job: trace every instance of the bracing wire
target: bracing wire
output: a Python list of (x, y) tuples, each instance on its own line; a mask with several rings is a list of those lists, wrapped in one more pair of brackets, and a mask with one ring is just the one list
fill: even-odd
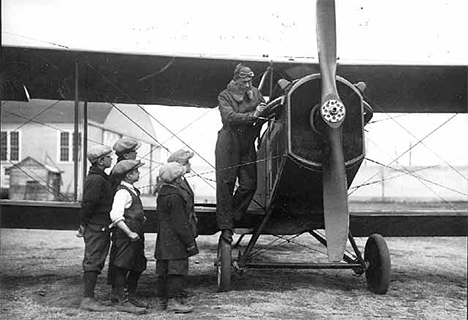
[[(46, 181), (40, 177), (36, 175), (34, 176), (18, 166), (15, 167), (18, 169), (24, 174), (30, 178), (34, 181), (38, 182), (42, 182), (43, 183), (39, 183), (39, 186), (44, 189), (51, 194), (59, 196), (59, 199), (63, 201), (69, 201), (70, 199), (65, 195), (61, 193), (52, 186)], [(14, 168), (15, 166), (15, 162), (14, 164), (11, 160), (7, 160), (12, 164)]]
[[(400, 159), (403, 155), (407, 153), (419, 144), (423, 145), (428, 149), (442, 161), (452, 169), (466, 180), (468, 179), (462, 175), (458, 170), (449, 164), (441, 157), (430, 148), (422, 142), (423, 141), (450, 121), (459, 114), (455, 114), (441, 124), (421, 139), (418, 139), (418, 142), (405, 151), (400, 155), (389, 163), (387, 166), (389, 166), (393, 163), (398, 163), (398, 159)], [(424, 185), (445, 203), (449, 203), (444, 199), (442, 197), (426, 184), (421, 180), (423, 179), (413, 174), (407, 169), (402, 170), (398, 170), (394, 168), (390, 168), (410, 175), (411, 175), (417, 179), (419, 179), (423, 185)], [(370, 181), (376, 177), (378, 173), (376, 173), (359, 186), (357, 186), (348, 194), (350, 195), (362, 186), (371, 184)], [(403, 126), (391, 115), (387, 114), (389, 118), (388, 119), (393, 121), (402, 128), (409, 134), (414, 138), (416, 138), (412, 133)], [(379, 110), (383, 111), (383, 109), (374, 104)], [(404, 168), (401, 164), (400, 166)], [(447, 189), (451, 188), (445, 187)]]
[[(421, 171), (422, 169), (414, 171), (410, 171), (407, 167), (406, 169), (403, 165), (400, 165), (401, 169), (396, 168), (389, 165), (386, 165), (379, 162), (366, 157), (366, 160), (377, 164), (383, 167), (385, 167), (398, 172), (402, 173), (402, 174), (384, 179), (381, 179), (372, 181), (372, 179), (376, 177), (378, 173), (373, 175), (372, 177), (368, 179), (363, 183), (350, 189), (348, 196), (352, 194), (362, 187), (374, 184), (379, 183), (400, 177), (400, 176), (407, 175), (411, 176), (415, 178), (429, 190), (445, 203), (448, 203), (453, 209), (454, 207), (438, 193), (427, 185), (424, 183), (427, 182), (437, 186), (463, 195), (467, 195), (463, 193), (443, 185), (423, 178), (415, 174), (417, 171)], [(437, 166), (431, 166), (423, 169), (433, 168)], [(396, 158), (392, 163), (395, 162), (399, 164)], [(378, 146), (378, 144), (375, 144), (372, 140), (368, 140)]]

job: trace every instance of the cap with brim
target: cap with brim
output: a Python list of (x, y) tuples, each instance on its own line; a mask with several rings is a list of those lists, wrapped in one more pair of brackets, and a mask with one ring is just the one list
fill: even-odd
[(139, 160), (122, 160), (115, 165), (112, 171), (113, 173), (118, 175), (123, 176), (128, 173), (139, 168), (145, 164)]
[(87, 152), (87, 156), (88, 160), (92, 163), (94, 163), (102, 157), (105, 156), (110, 155), (113, 151), (110, 147), (106, 146), (96, 146), (92, 148), (90, 148)]
[(176, 162), (171, 162), (163, 165), (161, 167), (159, 171), (159, 175), (160, 179), (164, 182), (169, 183), (182, 176), (186, 173), (186, 167)]
[(186, 150), (180, 149), (171, 154), (167, 160), (167, 162), (184, 162), (188, 160), (194, 156), (194, 152)]
[(123, 155), (123, 154), (137, 150), (141, 145), (141, 142), (138, 141), (134, 139), (128, 138), (121, 138), (114, 144), (113, 148), (118, 156)]

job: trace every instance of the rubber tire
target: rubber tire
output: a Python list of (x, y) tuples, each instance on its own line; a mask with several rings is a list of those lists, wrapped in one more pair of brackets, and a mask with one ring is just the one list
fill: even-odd
[(223, 292), (230, 290), (231, 274), (231, 265), (232, 261), (231, 250), (231, 246), (232, 245), (221, 239), (220, 238), (218, 245), (218, 250), (217, 261), (218, 259), (217, 268), (217, 277), (218, 291)]
[(372, 292), (378, 294), (384, 294), (388, 291), (390, 282), (391, 264), (389, 251), (385, 239), (379, 234), (372, 234), (368, 239), (365, 246), (364, 258), (369, 264), (369, 265), (366, 271), (366, 277), (368, 289)]

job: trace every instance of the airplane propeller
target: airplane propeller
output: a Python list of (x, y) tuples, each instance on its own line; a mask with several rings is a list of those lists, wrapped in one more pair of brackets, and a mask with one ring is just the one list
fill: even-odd
[[(343, 256), (348, 236), (349, 222), (346, 170), (342, 142), (342, 127), (346, 114), (346, 109), (338, 94), (336, 82), (336, 33), (335, 0), (317, 0), (316, 11), (317, 20), (316, 25), (317, 43), (322, 85), (320, 115), (324, 122), (322, 135), (325, 142), (322, 165), (323, 177), (323, 195), (325, 230), (327, 242), (328, 258), (330, 262), (339, 262)], [(311, 124), (314, 120), (312, 112), (310, 118)]]

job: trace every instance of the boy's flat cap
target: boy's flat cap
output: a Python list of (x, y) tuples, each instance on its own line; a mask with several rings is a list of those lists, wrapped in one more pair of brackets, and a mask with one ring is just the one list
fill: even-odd
[(161, 166), (159, 170), (159, 176), (163, 182), (169, 183), (178, 178), (182, 176), (186, 173), (186, 167), (176, 162), (170, 162)]
[(87, 152), (87, 157), (90, 162), (93, 163), (95, 162), (100, 158), (107, 155), (110, 155), (113, 151), (110, 147), (106, 146), (94, 146), (96, 147), (90, 148)]
[(141, 142), (131, 138), (125, 138), (125, 137), (120, 139), (114, 144), (113, 148), (118, 156), (126, 153), (129, 152), (137, 150), (141, 145)]
[(167, 162), (184, 162), (194, 156), (194, 152), (189, 151), (187, 150), (180, 149), (171, 154), (167, 160)]
[(140, 161), (141, 160), (122, 160), (116, 164), (112, 170), (113, 173), (118, 175), (123, 176), (129, 172), (130, 172), (139, 168), (145, 164)]

